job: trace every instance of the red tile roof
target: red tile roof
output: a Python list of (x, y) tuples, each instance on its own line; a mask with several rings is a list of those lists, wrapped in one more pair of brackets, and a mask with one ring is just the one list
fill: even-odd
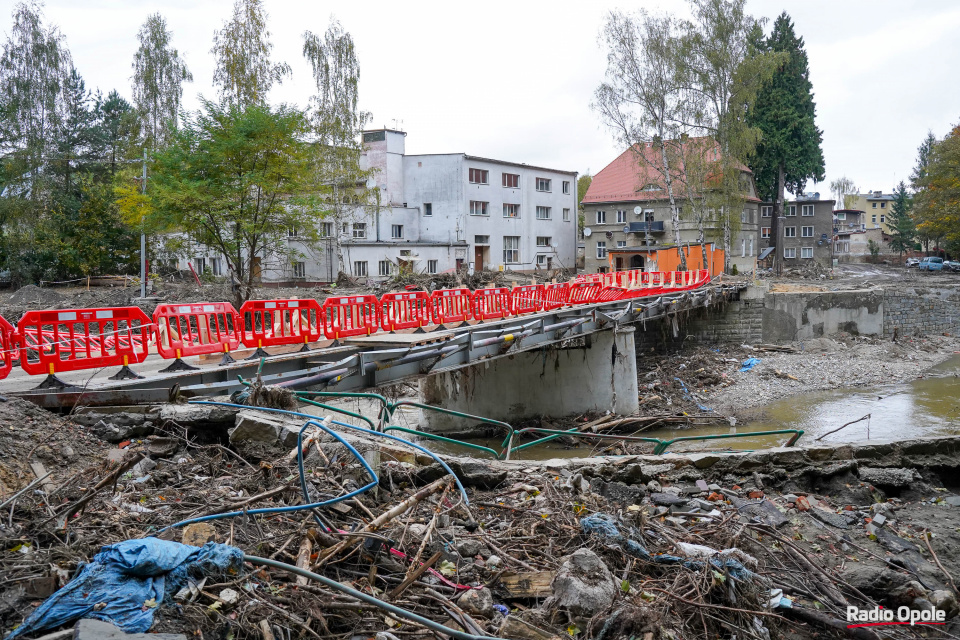
[[(660, 174), (653, 165), (660, 162), (658, 149), (653, 148), (652, 143), (646, 143), (643, 148), (644, 159), (639, 158), (639, 144), (627, 150), (594, 176), (582, 202), (586, 204), (593, 203), (622, 202), (636, 202), (667, 199), (667, 195)], [(718, 155), (715, 145), (708, 152), (710, 156), (708, 160), (715, 161)], [(655, 184), (661, 186), (659, 190), (644, 191), (644, 186)], [(686, 199), (683, 193), (675, 187), (674, 193), (678, 200)], [(741, 171), (752, 174), (748, 167), (740, 166)], [(685, 146), (695, 141), (702, 141), (704, 138), (692, 138)], [(749, 202), (759, 202), (758, 198), (748, 197)]]

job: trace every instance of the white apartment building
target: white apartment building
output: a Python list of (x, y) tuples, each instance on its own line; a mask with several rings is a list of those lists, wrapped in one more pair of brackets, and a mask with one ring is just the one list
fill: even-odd
[[(290, 230), (289, 242), (302, 256), (296, 260), (267, 259), (259, 268), (264, 282), (330, 282), (336, 279), (339, 268), (333, 234), (339, 234), (346, 272), (355, 278), (373, 280), (388, 278), (403, 266), (419, 273), (441, 273), (456, 270), (503, 269), (524, 272), (543, 272), (552, 276), (561, 269), (574, 270), (577, 238), (577, 173), (471, 156), (464, 153), (406, 155), (404, 131), (377, 129), (363, 132), (364, 153), (361, 161), (364, 169), (373, 169), (379, 196), (379, 206), (359, 207), (340, 225), (324, 220), (318, 222), (321, 235), (328, 237), (314, 248), (299, 240), (297, 230)], [(218, 276), (225, 261), (198, 251), (193, 263)]]

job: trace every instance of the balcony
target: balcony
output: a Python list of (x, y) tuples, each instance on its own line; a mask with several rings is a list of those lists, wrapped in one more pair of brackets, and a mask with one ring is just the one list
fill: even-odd
[(644, 233), (648, 232), (655, 233), (661, 233), (665, 231), (664, 225), (664, 221), (654, 221), (650, 222), (629, 222), (629, 233)]

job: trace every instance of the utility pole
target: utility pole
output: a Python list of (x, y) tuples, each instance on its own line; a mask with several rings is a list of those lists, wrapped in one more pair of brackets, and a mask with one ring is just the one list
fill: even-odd
[[(140, 259), (141, 287), (141, 299), (146, 298), (146, 280), (147, 276), (146, 269), (146, 250), (145, 235), (143, 227), (143, 220), (141, 220)], [(143, 195), (146, 195), (147, 167), (147, 150), (145, 146), (143, 153), (142, 178), (141, 186)]]

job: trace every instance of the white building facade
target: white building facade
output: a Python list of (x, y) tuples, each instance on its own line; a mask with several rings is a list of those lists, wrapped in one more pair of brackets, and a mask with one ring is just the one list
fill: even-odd
[[(575, 271), (577, 232), (577, 173), (477, 157), (461, 153), (410, 155), (405, 154), (405, 132), (385, 128), (363, 132), (364, 153), (361, 160), (362, 169), (372, 169), (380, 201), (374, 206), (360, 207), (339, 224), (326, 220), (317, 221), (322, 241), (315, 247), (301, 241), (296, 230), (290, 230), (289, 244), (301, 255), (293, 260), (267, 258), (259, 269), (262, 281), (282, 283), (316, 283), (336, 281), (339, 268), (334, 234), (339, 235), (345, 272), (356, 279), (374, 281), (390, 278), (401, 268), (428, 274), (486, 269), (538, 273), (552, 277), (562, 270)], [(222, 270), (223, 261), (199, 251), (194, 259), (208, 272)]]

